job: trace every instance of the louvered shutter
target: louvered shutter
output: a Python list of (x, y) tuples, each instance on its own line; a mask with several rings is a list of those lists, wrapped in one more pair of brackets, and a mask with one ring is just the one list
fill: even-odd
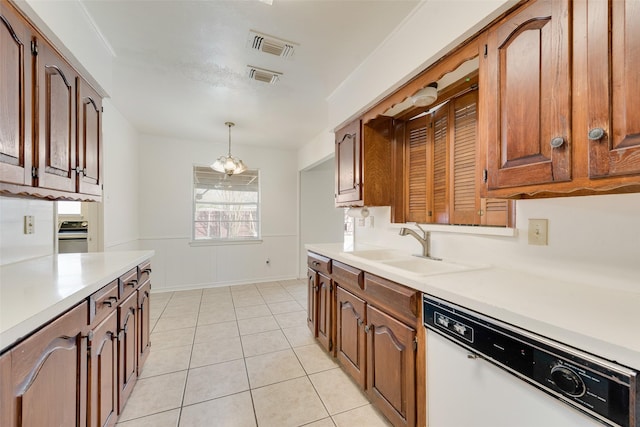
[(433, 170), (431, 174), (433, 177), (433, 211), (432, 222), (448, 224), (448, 220), (447, 169), (448, 119), (448, 104), (433, 113)]
[(478, 91), (474, 90), (455, 99), (452, 104), (454, 125), (453, 124), (451, 165), (452, 169), (451, 224), (479, 224), (479, 198), (476, 189), (477, 119), (477, 105)]
[(509, 224), (514, 202), (510, 200), (496, 199), (482, 199), (481, 203), (481, 207), (483, 214), (481, 218), (481, 225), (498, 226), (509, 226)]
[(406, 178), (406, 216), (405, 220), (411, 222), (427, 222), (428, 201), (427, 200), (427, 120), (424, 116), (407, 122), (406, 133), (407, 137), (406, 146), (407, 168), (408, 172)]

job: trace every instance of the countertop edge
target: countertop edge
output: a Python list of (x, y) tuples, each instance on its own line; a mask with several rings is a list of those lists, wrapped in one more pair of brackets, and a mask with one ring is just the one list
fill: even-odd
[[(92, 294), (131, 269), (152, 258), (156, 252), (152, 250), (109, 252), (99, 253), (81, 254), (84, 260), (81, 264), (86, 264), (94, 262), (98, 259), (115, 258), (122, 258), (113, 263), (108, 272), (104, 272), (70, 294), (53, 301), (45, 308), (35, 313), (26, 316), (5, 329), (5, 325), (0, 325), (0, 353), (3, 353), (37, 331), (50, 322), (85, 300)], [(55, 257), (72, 255), (70, 254), (54, 255), (25, 261), (0, 267), (0, 271), (12, 270), (17, 272), (21, 269), (28, 271), (30, 267), (34, 263), (48, 262), (55, 263)], [(1, 283), (0, 290), (8, 285)]]
[[(490, 296), (483, 295), (483, 299), (449, 289), (439, 284), (459, 279), (464, 282), (472, 282), (478, 277), (496, 275), (521, 276), (522, 280), (539, 279), (527, 273), (490, 266), (478, 266), (465, 271), (447, 273), (419, 278), (411, 275), (405, 275), (384, 269), (376, 262), (358, 258), (348, 253), (352, 250), (343, 250), (341, 244), (305, 244), (306, 251), (313, 252), (407, 286), (424, 293), (435, 296), (542, 336), (636, 370), (640, 370), (640, 350), (623, 344), (609, 341), (603, 336), (588, 335), (574, 329), (550, 323), (547, 319), (518, 312), (502, 303), (493, 303)], [(373, 246), (358, 247), (358, 250), (367, 250), (386, 249)], [(605, 295), (609, 292), (603, 288), (601, 292)], [(557, 281), (558, 286), (562, 286), (563, 282)]]

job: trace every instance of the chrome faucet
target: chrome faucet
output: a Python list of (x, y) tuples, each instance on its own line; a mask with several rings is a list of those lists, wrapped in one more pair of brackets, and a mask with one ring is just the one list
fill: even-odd
[(440, 260), (439, 258), (435, 258), (431, 256), (430, 251), (430, 232), (426, 231), (417, 223), (413, 223), (422, 233), (422, 237), (415, 231), (405, 227), (402, 227), (400, 230), (399, 235), (403, 236), (410, 235), (414, 237), (421, 244), (423, 249), (421, 255), (415, 255), (418, 256), (435, 260)]

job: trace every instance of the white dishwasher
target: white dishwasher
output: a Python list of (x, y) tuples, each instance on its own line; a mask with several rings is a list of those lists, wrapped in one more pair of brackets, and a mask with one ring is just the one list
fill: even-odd
[(637, 372), (570, 348), (442, 300), (424, 295), (424, 323), (427, 328), (427, 394), (429, 427), (593, 427), (605, 425), (629, 427), (640, 427), (640, 402), (637, 384)]

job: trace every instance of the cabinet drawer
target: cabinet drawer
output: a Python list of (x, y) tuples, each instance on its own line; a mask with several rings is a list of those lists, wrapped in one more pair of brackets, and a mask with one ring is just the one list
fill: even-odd
[(150, 261), (145, 261), (145, 262), (139, 265), (138, 268), (138, 278), (140, 285), (144, 284), (146, 282), (150, 279), (150, 273), (152, 272), (151, 265)]
[(332, 260), (326, 257), (310, 252), (308, 254), (308, 264), (309, 268), (313, 269), (313, 270), (327, 274), (331, 274), (332, 268)]
[(365, 292), (369, 303), (384, 311), (409, 325), (417, 325), (419, 316), (419, 310), (420, 292), (380, 277), (365, 272), (364, 281)]
[(136, 267), (119, 277), (119, 293), (120, 299), (125, 299), (134, 292), (137, 288), (139, 283), (138, 278), (138, 268)]
[(107, 315), (115, 309), (119, 302), (119, 297), (118, 280), (116, 279), (89, 297), (89, 324), (97, 324), (107, 317)]
[(344, 288), (361, 295), (362, 291), (364, 288), (364, 275), (363, 271), (358, 269), (334, 260), (332, 264), (332, 278), (336, 283)]

